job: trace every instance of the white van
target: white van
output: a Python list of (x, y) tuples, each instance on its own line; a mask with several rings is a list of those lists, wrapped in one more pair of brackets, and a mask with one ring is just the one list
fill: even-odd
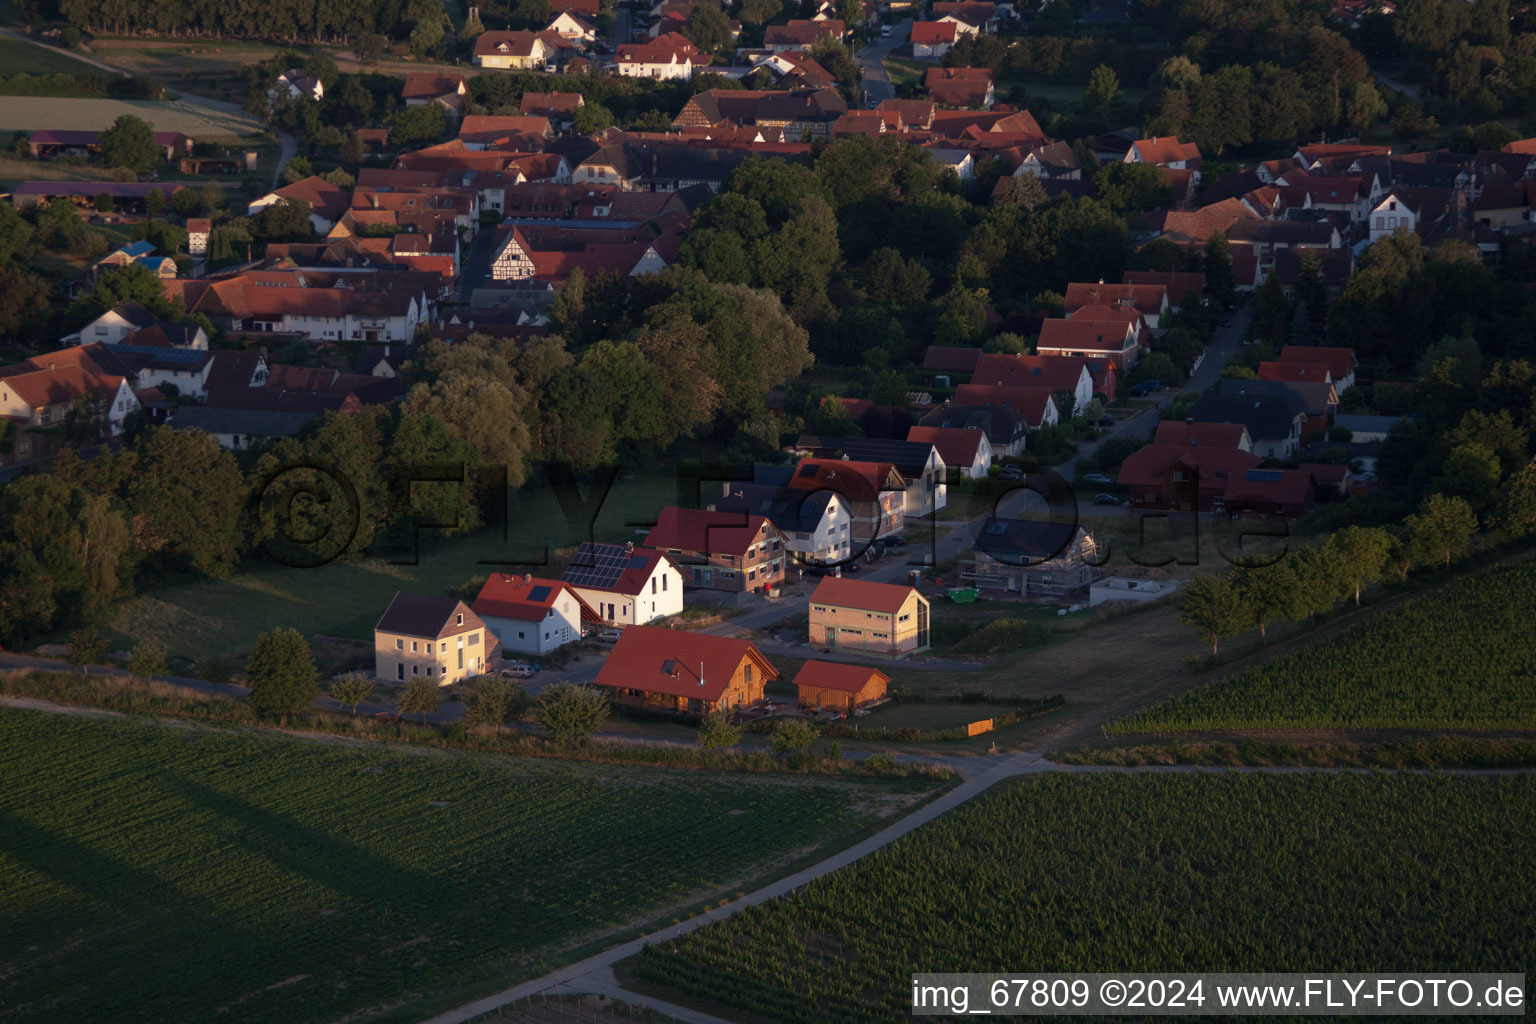
[(880, 30), (880, 35), (883, 37), (889, 37), (891, 33), (891, 26), (887, 25), (883, 25)]

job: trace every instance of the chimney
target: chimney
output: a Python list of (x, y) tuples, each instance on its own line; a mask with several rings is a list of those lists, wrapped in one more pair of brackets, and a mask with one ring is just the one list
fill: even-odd
[(524, 580), (525, 583), (531, 583), (532, 579), (531, 573), (525, 573)]
[(626, 552), (630, 552), (634, 550), (634, 545), (632, 541), (626, 541), (625, 546)]
[(699, 678), (698, 685), (702, 688), (705, 684), (703, 663), (701, 660), (699, 671)]

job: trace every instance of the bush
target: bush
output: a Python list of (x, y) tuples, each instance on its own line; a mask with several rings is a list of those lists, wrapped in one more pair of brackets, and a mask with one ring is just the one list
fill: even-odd
[(700, 723), (698, 734), (700, 747), (707, 750), (714, 750), (732, 747), (739, 742), (742, 732), (741, 728), (732, 722), (728, 711), (718, 711), (704, 717)]
[(808, 723), (799, 719), (790, 719), (780, 723), (771, 740), (773, 750), (777, 754), (794, 757), (805, 752), (817, 738), (817, 733)]
[(567, 745), (583, 745), (602, 725), (609, 715), (609, 704), (605, 695), (592, 686), (574, 684), (562, 681), (547, 688), (540, 694), (535, 704), (535, 713), (540, 725), (548, 731), (556, 742)]

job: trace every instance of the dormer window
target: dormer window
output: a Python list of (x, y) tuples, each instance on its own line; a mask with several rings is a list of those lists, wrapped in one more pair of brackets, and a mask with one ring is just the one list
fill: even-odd
[(458, 613), (456, 616), (456, 625), (463, 625), (464, 617), (462, 613)]

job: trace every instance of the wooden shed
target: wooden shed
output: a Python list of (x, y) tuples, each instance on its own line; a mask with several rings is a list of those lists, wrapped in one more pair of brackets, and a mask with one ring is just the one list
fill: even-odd
[(814, 660), (808, 660), (794, 678), (799, 706), (848, 712), (885, 696), (891, 678), (877, 669), (862, 665)]

